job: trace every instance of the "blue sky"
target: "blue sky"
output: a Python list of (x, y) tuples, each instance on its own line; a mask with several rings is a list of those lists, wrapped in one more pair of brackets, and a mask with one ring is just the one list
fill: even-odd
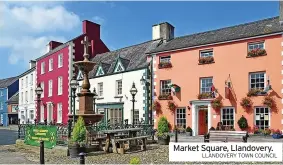
[(67, 41), (81, 34), (81, 21), (87, 19), (101, 24), (101, 35), (102, 39), (109, 48), (113, 50), (151, 40), (151, 30), (152, 25), (158, 23), (166, 21), (172, 24), (175, 28), (175, 36), (180, 36), (239, 24), (254, 21), (279, 15), (279, 2), (242, 2), (237, 2), (48, 2), (38, 3), (34, 2), (6, 3), (0, 4), (0, 14), (2, 17), (0, 20), (0, 53), (1, 57), (0, 64), (0, 78), (4, 78), (18, 75), (24, 72), (28, 69), (28, 61), (44, 54), (46, 48), (45, 47), (49, 40)]

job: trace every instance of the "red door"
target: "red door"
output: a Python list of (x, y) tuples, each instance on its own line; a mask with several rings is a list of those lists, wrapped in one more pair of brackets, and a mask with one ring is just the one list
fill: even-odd
[(205, 135), (203, 134), (207, 133), (207, 111), (203, 110), (199, 110), (199, 120), (198, 125), (199, 131), (198, 129), (199, 135)]

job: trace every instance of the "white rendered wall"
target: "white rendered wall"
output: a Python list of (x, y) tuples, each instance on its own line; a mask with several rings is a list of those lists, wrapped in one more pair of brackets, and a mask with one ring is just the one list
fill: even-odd
[[(98, 83), (103, 83), (103, 96), (101, 99), (97, 99), (96, 102), (97, 103), (124, 102), (124, 120), (127, 119), (129, 120), (129, 123), (132, 123), (132, 97), (130, 93), (130, 90), (132, 86), (133, 82), (134, 82), (138, 91), (135, 97), (136, 102), (135, 103), (135, 109), (139, 109), (139, 119), (140, 121), (142, 117), (145, 120), (144, 116), (146, 107), (146, 99), (145, 88), (140, 81), (140, 80), (144, 75), (146, 71), (146, 69), (142, 69), (140, 70), (134, 71), (117, 74), (91, 79), (90, 78), (91, 89), (89, 90), (93, 91), (94, 86), (95, 87), (98, 94)], [(122, 80), (122, 98), (115, 98), (116, 94), (116, 80)], [(79, 105), (78, 100), (76, 103), (76, 109), (78, 109)], [(80, 81), (80, 87), (83, 81)]]

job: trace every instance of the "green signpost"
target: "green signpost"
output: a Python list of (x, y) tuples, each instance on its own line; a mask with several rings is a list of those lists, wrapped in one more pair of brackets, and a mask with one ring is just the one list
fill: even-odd
[(34, 146), (39, 146), (41, 140), (44, 141), (44, 147), (52, 149), (56, 145), (57, 133), (57, 127), (55, 126), (37, 125), (38, 126), (32, 125), (30, 125), (26, 127), (26, 129), (25, 144), (31, 145)]

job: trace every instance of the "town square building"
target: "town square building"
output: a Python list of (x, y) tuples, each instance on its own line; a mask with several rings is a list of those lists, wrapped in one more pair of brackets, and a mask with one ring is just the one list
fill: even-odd
[(18, 124), (18, 108), (19, 98), (19, 94), (18, 92), (16, 93), (7, 101), (8, 115), (8, 121), (6, 121), (10, 124), (8, 125), (13, 125)]
[(40, 122), (47, 120), (48, 123), (52, 122), (59, 123), (67, 123), (68, 119), (68, 114), (70, 114), (70, 107), (71, 101), (70, 96), (71, 92), (69, 83), (75, 72), (77, 71), (74, 66), (74, 62), (77, 61), (83, 60), (83, 46), (81, 42), (86, 35), (88, 37), (91, 43), (91, 47), (89, 47), (90, 56), (93, 57), (98, 54), (110, 51), (100, 38), (100, 25), (86, 20), (82, 22), (82, 34), (76, 37), (65, 43), (61, 43), (56, 41), (50, 41), (48, 45), (47, 44), (48, 51), (46, 54), (36, 59), (36, 85), (41, 84), (40, 85), (43, 90), (41, 97), (41, 103), (39, 109), (40, 111), (36, 113), (37, 119)]
[(262, 130), (268, 128), (282, 130), (283, 120), (283, 101), (282, 96), (283, 88), (283, 40), (282, 36), (283, 28), (280, 24), (281, 16), (280, 16), (210, 31), (183, 36), (175, 38), (173, 36), (168, 38), (167, 41), (149, 53), (149, 59), (153, 65), (154, 91), (154, 106), (157, 107), (155, 111), (157, 121), (161, 116), (165, 116), (169, 121), (172, 127), (176, 126), (185, 128), (189, 126), (193, 131), (193, 135), (203, 135), (212, 127), (216, 128), (219, 122), (230, 129), (240, 130), (237, 122), (242, 117), (246, 118), (248, 122), (248, 131), (252, 132), (255, 126)]
[(34, 123), (35, 115), (36, 111), (35, 106), (36, 106), (35, 102), (36, 98), (35, 96), (36, 82), (36, 61), (32, 61), (32, 59), (29, 64), (29, 70), (28, 70), (19, 76), (19, 82), (18, 111), (18, 118), (20, 119), (20, 123), (23, 124), (30, 123)]

